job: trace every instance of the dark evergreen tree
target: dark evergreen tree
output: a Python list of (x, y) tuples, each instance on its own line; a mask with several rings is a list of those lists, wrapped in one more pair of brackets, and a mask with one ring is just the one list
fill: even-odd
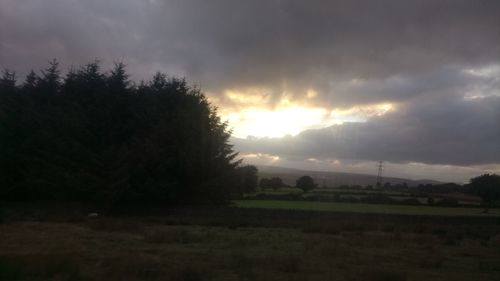
[(3, 91), (13, 91), (15, 90), (17, 78), (16, 77), (16, 73), (11, 71), (7, 69), (4, 69), (2, 75), (2, 76), (0, 79), (0, 90)]
[(38, 77), (37, 85), (40, 90), (40, 94), (47, 95), (53, 95), (58, 93), (60, 86), (61, 80), (59, 66), (58, 60), (54, 59), (49, 62), (49, 66), (45, 69), (41, 71), (42, 75), (41, 77)]
[(127, 90), (130, 84), (129, 77), (129, 76), (126, 72), (125, 67), (127, 66), (121, 62), (115, 62), (114, 67), (111, 71), (110, 75), (107, 78), (107, 82), (110, 92), (115, 93), (122, 93)]
[(22, 86), (22, 88), (25, 93), (29, 93), (35, 90), (37, 83), (37, 82), (39, 78), (33, 70), (31, 70), (27, 76)]
[(221, 202), (227, 198), (235, 187), (227, 184), (238, 177), (236, 154), (228, 142), (230, 135), (226, 124), (221, 121), (216, 111), (200, 90), (189, 86), (185, 79), (172, 78), (160, 73), (156, 74), (151, 81), (135, 86), (129, 81), (123, 64), (117, 63), (109, 74), (101, 73), (98, 60), (76, 70), (70, 70), (62, 80), (56, 59), (38, 76), (31, 71), (21, 87), (12, 86), (10, 75), (4, 75), (1, 85), (10, 85), (8, 90), (4, 86), (0, 94), (0, 139), (1, 143), (0, 176), (0, 196), (13, 200), (76, 200), (109, 204), (138, 203), (174, 203), (200, 201)]
[(19, 115), (22, 102), (17, 92), (16, 83), (16, 76), (14, 72), (5, 69), (0, 80), (0, 202), (3, 198), (7, 198), (7, 192), (11, 193), (15, 183), (21, 176), (15, 164), (19, 163), (18, 156), (13, 153), (10, 149), (10, 147), (18, 145), (14, 136), (20, 132), (20, 124), (21, 119)]

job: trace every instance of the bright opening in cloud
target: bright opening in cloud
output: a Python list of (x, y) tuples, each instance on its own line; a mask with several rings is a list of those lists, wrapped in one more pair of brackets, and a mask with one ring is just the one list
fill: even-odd
[(291, 107), (286, 108), (281, 108), (273, 110), (254, 108), (243, 109), (242, 111), (229, 114), (225, 118), (233, 129), (233, 136), (244, 138), (248, 136), (265, 137), (279, 137), (287, 135), (295, 135), (306, 129), (314, 128), (323, 124), (328, 115), (328, 110), (317, 108)]
[[(259, 137), (282, 137), (288, 135), (294, 136), (305, 130), (324, 128), (336, 124), (341, 124), (345, 122), (363, 122), (371, 117), (383, 115), (390, 111), (395, 109), (395, 105), (387, 102), (367, 105), (361, 105), (344, 108), (331, 108), (331, 105), (326, 105), (318, 98), (321, 94), (316, 90), (312, 88), (295, 92), (285, 87), (277, 92), (270, 88), (254, 86), (240, 89), (236, 88), (224, 90), (222, 96), (210, 92), (211, 101), (216, 104), (224, 104), (220, 112), (223, 120), (229, 123), (233, 136), (243, 138), (250, 136)], [(357, 83), (363, 83), (358, 78)], [(279, 95), (277, 99), (271, 97)]]
[(257, 153), (255, 154), (252, 153), (248, 154), (244, 154), (240, 155), (242, 158), (247, 160), (250, 159), (254, 161), (263, 161), (267, 164), (268, 164), (279, 161), (280, 159), (280, 157), (276, 155), (273, 155), (261, 153)]
[(294, 136), (305, 130), (322, 128), (337, 124), (341, 124), (345, 122), (363, 122), (374, 116), (381, 116), (396, 108), (393, 104), (387, 103), (365, 106), (359, 106), (347, 109), (337, 109), (329, 110), (324, 108), (293, 105), (289, 100), (285, 99), (280, 103), (283, 105), (273, 109), (254, 107), (245, 108), (238, 111), (222, 112), (223, 120), (228, 122), (233, 131), (233, 136), (241, 138), (245, 138), (249, 136), (260, 137), (282, 137), (288, 135)]

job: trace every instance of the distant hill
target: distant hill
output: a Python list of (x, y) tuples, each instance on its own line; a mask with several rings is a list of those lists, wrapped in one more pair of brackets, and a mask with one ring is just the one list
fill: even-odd
[[(265, 166), (257, 166), (259, 170), (259, 177), (263, 178), (280, 177), (284, 183), (293, 186), (298, 178), (304, 175), (308, 175), (312, 177), (319, 186), (336, 187), (342, 185), (359, 185), (363, 186), (370, 185), (374, 186), (376, 184), (377, 176), (375, 175), (350, 173), (336, 172), (316, 171), (312, 171), (272, 166)], [(442, 182), (424, 179), (420, 180), (413, 180), (391, 177), (383, 177), (383, 183), (389, 182), (392, 184), (400, 184), (405, 183), (410, 187), (419, 185), (420, 184), (438, 184)]]

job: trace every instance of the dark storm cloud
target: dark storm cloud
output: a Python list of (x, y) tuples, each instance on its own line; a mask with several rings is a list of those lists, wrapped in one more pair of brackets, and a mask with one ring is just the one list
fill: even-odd
[(407, 98), (407, 93), (392, 94), (387, 97), (367, 91), (353, 91), (344, 85), (354, 78), (381, 84), (402, 78), (407, 79), (445, 67), (458, 69), (489, 63), (500, 58), (500, 2), (495, 0), (391, 1), (270, 0), (248, 1), (214, 0), (151, 0), (147, 1), (117, 0), (106, 1), (88, 0), (2, 0), (0, 4), (0, 64), (26, 73), (27, 68), (41, 66), (50, 58), (57, 57), (67, 64), (80, 64), (98, 57), (109, 63), (113, 60), (124, 59), (135, 77), (141, 79), (159, 69), (186, 76), (212, 93), (218, 94), (225, 89), (258, 86), (269, 88), (274, 100), (278, 100), (284, 89), (291, 94), (302, 95), (307, 88), (314, 88), (320, 93), (318, 101), (332, 107), (375, 102), (381, 99)]
[[(97, 58), (105, 59), (110, 61), (124, 58), (128, 61), (133, 62), (149, 56), (147, 46), (141, 46), (140, 35), (147, 18), (148, 12), (144, 4), (133, 4), (138, 1), (103, 1), (47, 0), (42, 1), (38, 0), (16, 1), (5, 0), (0, 3), (0, 64), (24, 72), (33, 67), (44, 67), (47, 61), (56, 57), (66, 65), (86, 63)], [(143, 62), (150, 63), (150, 59)]]
[(245, 153), (260, 153), (276, 155), (286, 159), (303, 160), (314, 158), (321, 160), (330, 159), (366, 160), (373, 161), (382, 160), (397, 163), (419, 162), (429, 164), (474, 165), (500, 163), (500, 128), (497, 124), (500, 120), (500, 96), (491, 96), (486, 98), (451, 100), (442, 100), (438, 103), (421, 100), (415, 101), (401, 110), (372, 119), (364, 123), (346, 123), (322, 129), (305, 131), (296, 136), (289, 136), (282, 138), (261, 138), (233, 139), (236, 149)]

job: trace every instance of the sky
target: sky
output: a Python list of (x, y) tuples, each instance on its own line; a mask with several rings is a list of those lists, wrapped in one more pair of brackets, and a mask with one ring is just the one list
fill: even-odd
[(0, 0), (0, 67), (15, 70), (22, 77), (31, 69), (40, 70), (53, 58), (57, 58), (65, 69), (99, 59), (105, 68), (117, 61), (124, 61), (134, 81), (150, 78), (157, 71), (184, 77), (203, 91), (233, 131), (231, 141), (246, 163), (316, 170), (377, 174), (376, 162), (385, 161), (385, 175), (413, 179), (424, 178), (462, 183), (483, 173), (500, 173), (500, 0), (389, 0), (369, 1), (347, 0), (107, 0)]

